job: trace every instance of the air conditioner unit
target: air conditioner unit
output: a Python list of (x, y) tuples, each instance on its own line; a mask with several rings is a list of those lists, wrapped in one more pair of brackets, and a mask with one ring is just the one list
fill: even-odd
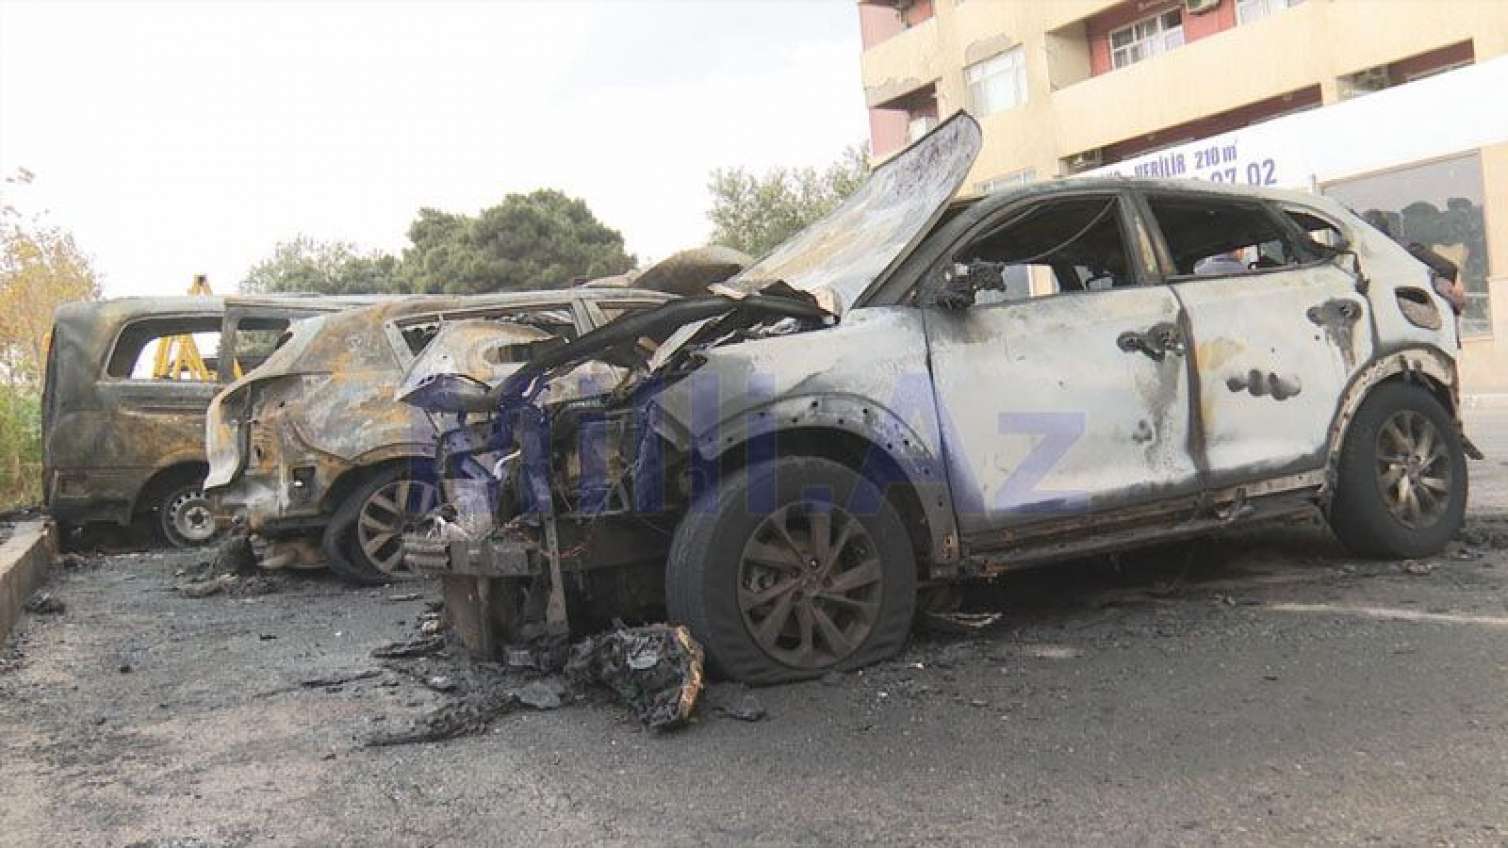
[(1062, 161), (1070, 173), (1077, 173), (1099, 167), (1103, 160), (1101, 149), (1096, 149), (1082, 152), (1066, 158)]
[(1185, 10), (1190, 14), (1199, 15), (1211, 12), (1219, 7), (1221, 0), (1185, 0)]

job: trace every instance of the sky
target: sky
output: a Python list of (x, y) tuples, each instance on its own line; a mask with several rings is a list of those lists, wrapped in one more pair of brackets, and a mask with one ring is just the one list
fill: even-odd
[(464, 3), (354, 2), (35, 3), (0, 0), (0, 176), (25, 168), (36, 174), (31, 185), (7, 191), (7, 202), (69, 229), (103, 274), (106, 296), (182, 293), (195, 273), (207, 273), (217, 293), (231, 292), (250, 266), (299, 233), (397, 253), (419, 207), (472, 214), (512, 193), (550, 186), (582, 198), (643, 262), (704, 242), (708, 233), (706, 175), (716, 167), (822, 166), (868, 136), (859, 69), (858, 21), (852, 0), (621, 0)]

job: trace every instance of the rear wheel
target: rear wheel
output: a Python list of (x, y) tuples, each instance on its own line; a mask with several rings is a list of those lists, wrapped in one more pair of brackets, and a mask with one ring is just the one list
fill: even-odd
[(869, 481), (847, 467), (825, 459), (792, 457), (736, 472), (694, 506), (678, 527), (667, 565), (667, 602), (672, 619), (687, 624), (705, 649), (711, 664), (726, 676), (754, 684), (818, 677), (827, 671), (857, 668), (899, 652), (909, 633), (915, 602), (915, 564), (908, 532), (896, 511)]
[(1359, 554), (1384, 558), (1412, 558), (1437, 554), (1458, 531), (1463, 521), (1468, 490), (1467, 467), (1459, 429), (1443, 406), (1429, 392), (1417, 386), (1395, 381), (1378, 387), (1363, 401), (1347, 433), (1338, 466), (1337, 487), (1330, 517), (1331, 526), (1344, 544)]
[(412, 576), (403, 559), (403, 534), (416, 530), (421, 520), (439, 504), (439, 491), (435, 485), (422, 477), (417, 466), (399, 465), (378, 471), (361, 484), (346, 498), (327, 527), (323, 545), (332, 570), (347, 580), (366, 585), (375, 585)]
[(202, 491), (200, 482), (196, 481), (170, 489), (158, 504), (159, 529), (162, 539), (175, 548), (189, 548), (203, 546), (216, 540), (221, 535), (213, 509)]

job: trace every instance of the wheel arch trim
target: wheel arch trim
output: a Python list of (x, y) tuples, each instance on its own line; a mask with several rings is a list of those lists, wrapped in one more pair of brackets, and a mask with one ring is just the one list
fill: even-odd
[(1326, 482), (1322, 496), (1327, 506), (1336, 486), (1340, 452), (1358, 409), (1377, 386), (1394, 379), (1422, 382), (1429, 391), (1441, 400), (1447, 411), (1459, 426), (1459, 386), (1456, 366), (1453, 359), (1438, 348), (1427, 346), (1412, 346), (1389, 351), (1377, 357), (1355, 373), (1346, 387), (1331, 424), (1327, 448)]
[[(820, 433), (828, 431), (859, 439), (902, 474), (902, 482), (912, 491), (920, 508), (928, 557), (932, 565), (950, 567), (959, 560), (958, 533), (944, 464), (934, 455), (921, 435), (886, 406), (860, 396), (841, 394), (811, 394), (782, 397), (738, 412), (690, 439), (690, 446), (701, 459), (718, 463), (759, 437)], [(869, 465), (867, 460), (852, 470), (863, 473)]]

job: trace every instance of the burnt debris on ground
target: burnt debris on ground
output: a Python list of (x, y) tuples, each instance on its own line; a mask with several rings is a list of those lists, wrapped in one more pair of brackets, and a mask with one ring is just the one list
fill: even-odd
[[(644, 725), (658, 731), (684, 725), (695, 712), (704, 685), (703, 652), (684, 626), (653, 625), (633, 628), (623, 627), (578, 641), (565, 652), (556, 643), (511, 648), (508, 663), (477, 662), (450, 648), (443, 635), (384, 645), (372, 654), (387, 661), (388, 668), (450, 698), (447, 702), (414, 718), (400, 729), (378, 731), (362, 739), (364, 746), (387, 746), (439, 741), (482, 732), (495, 720), (518, 709), (553, 710), (601, 691), (627, 706)], [(764, 709), (750, 693), (718, 703), (718, 713), (750, 722), (764, 717)]]
[(651, 625), (637, 628), (620, 628), (602, 635), (584, 639), (573, 646), (566, 667), (566, 677), (576, 686), (603, 685), (616, 694), (644, 724), (653, 729), (666, 729), (684, 724), (691, 716), (704, 684), (704, 658), (702, 649), (685, 626)]
[(23, 609), (30, 613), (38, 615), (57, 615), (66, 612), (66, 604), (52, 593), (45, 591), (38, 591), (23, 603)]
[(288, 575), (263, 570), (258, 567), (250, 543), (244, 535), (231, 535), (217, 546), (211, 559), (202, 561), (174, 574), (182, 580), (175, 587), (181, 596), (198, 599), (221, 594), (239, 597), (250, 597), (270, 594), (283, 590)]

